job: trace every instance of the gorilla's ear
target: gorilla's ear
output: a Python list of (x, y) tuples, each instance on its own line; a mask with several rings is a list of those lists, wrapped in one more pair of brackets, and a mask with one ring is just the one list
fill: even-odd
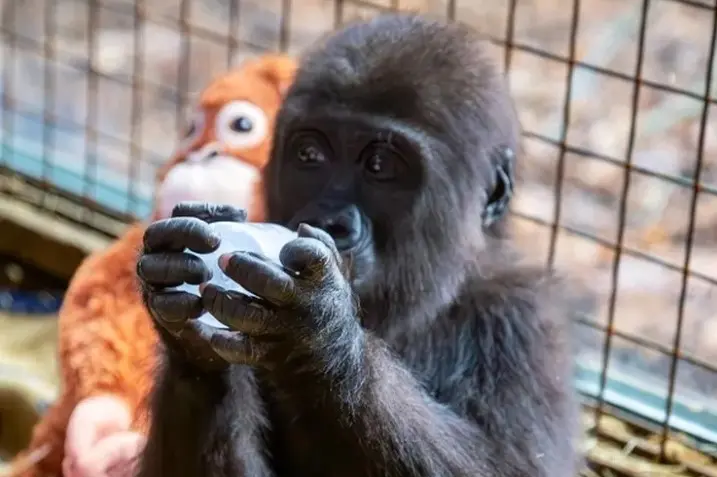
[(506, 147), (500, 147), (494, 151), (490, 162), (494, 165), (495, 181), (495, 186), (489, 197), (485, 208), (483, 212), (483, 223), (486, 228), (498, 220), (507, 213), (508, 207), (513, 194), (514, 186), (514, 166), (515, 154), (512, 148)]
[(250, 71), (262, 77), (267, 81), (276, 87), (277, 91), (283, 96), (293, 81), (298, 66), (296, 60), (290, 56), (279, 54), (262, 55), (244, 65)]

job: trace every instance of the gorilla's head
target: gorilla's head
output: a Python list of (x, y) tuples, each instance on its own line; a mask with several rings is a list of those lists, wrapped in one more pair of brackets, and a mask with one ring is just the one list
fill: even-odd
[(513, 188), (513, 152), (517, 147), (518, 129), (515, 111), (502, 77), (486, 58), (477, 35), (467, 28), (407, 14), (388, 14), (365, 23), (352, 24), (323, 41), (305, 55), (278, 118), (273, 152), (266, 171), (269, 220), (295, 227), (302, 221), (324, 229), (332, 235), (350, 267), (354, 288), (362, 299), (399, 300), (406, 304), (425, 300), (423, 295), (454, 293), (465, 269), (485, 246), (485, 233), (499, 234)]

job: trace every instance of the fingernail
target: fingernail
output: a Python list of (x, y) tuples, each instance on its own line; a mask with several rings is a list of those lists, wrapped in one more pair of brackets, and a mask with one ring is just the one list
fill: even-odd
[(223, 254), (219, 257), (218, 262), (219, 268), (223, 271), (225, 271), (227, 267), (231, 257), (231, 254)]
[(213, 231), (212, 231), (208, 241), (210, 241), (212, 246), (219, 246), (221, 243), (221, 237), (217, 232)]
[(198, 286), (198, 290), (200, 293), (200, 294), (204, 292), (205, 289), (208, 284), (207, 282), (203, 282)]

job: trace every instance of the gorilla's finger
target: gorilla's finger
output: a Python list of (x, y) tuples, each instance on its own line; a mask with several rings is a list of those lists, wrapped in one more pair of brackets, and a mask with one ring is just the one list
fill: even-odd
[(319, 228), (311, 226), (305, 223), (301, 223), (297, 230), (297, 235), (300, 237), (307, 237), (316, 239), (320, 241), (330, 249), (337, 261), (340, 261), (340, 254), (336, 246), (336, 244), (332, 236), (327, 232)]
[(229, 205), (223, 204), (213, 204), (202, 202), (187, 201), (177, 204), (172, 211), (172, 217), (195, 217), (208, 223), (221, 222), (245, 222), (248, 214), (246, 210)]
[(277, 306), (281, 306), (291, 302), (294, 297), (294, 283), (289, 271), (261, 255), (243, 252), (235, 252), (222, 255), (219, 259), (219, 266), (227, 276), (239, 284), (251, 293)]
[(155, 287), (169, 287), (178, 286), (184, 283), (195, 285), (211, 280), (212, 272), (199, 257), (187, 253), (177, 252), (171, 253), (159, 253), (142, 256), (137, 263), (137, 274), (142, 280)]
[(195, 341), (200, 341), (208, 345), (212, 337), (219, 329), (213, 326), (205, 324), (199, 321), (190, 321), (185, 328), (186, 330), (185, 334), (192, 334)]
[(177, 330), (176, 335), (182, 341), (181, 345), (185, 352), (205, 370), (221, 370), (226, 367), (227, 362), (214, 352), (210, 343), (213, 336), (219, 329), (196, 320), (191, 320), (186, 322)]
[(202, 291), (202, 303), (204, 308), (219, 321), (233, 330), (250, 335), (267, 335), (279, 333), (283, 327), (274, 313), (261, 305), (257, 300), (238, 292), (226, 290), (216, 285), (208, 284)]
[(161, 292), (149, 293), (146, 298), (148, 306), (156, 317), (164, 325), (182, 324), (187, 321), (199, 317), (203, 312), (202, 301), (200, 297), (189, 293), (178, 291), (171, 291), (169, 292)]
[(332, 273), (333, 268), (339, 269), (332, 251), (322, 241), (312, 238), (302, 237), (293, 240), (285, 245), (280, 252), (280, 260), (283, 265), (289, 269), (297, 271), (302, 278), (317, 280), (321, 279)]
[(181, 251), (187, 248), (197, 253), (204, 254), (216, 250), (220, 243), (220, 237), (207, 222), (195, 217), (175, 217), (154, 222), (146, 230), (144, 236), (144, 253), (150, 253), (157, 251)]
[(270, 350), (271, 344), (267, 342), (258, 341), (239, 332), (235, 332), (223, 330), (219, 330), (214, 333), (211, 339), (210, 343), (213, 349), (217, 354), (228, 362), (236, 364), (259, 365), (263, 363)]

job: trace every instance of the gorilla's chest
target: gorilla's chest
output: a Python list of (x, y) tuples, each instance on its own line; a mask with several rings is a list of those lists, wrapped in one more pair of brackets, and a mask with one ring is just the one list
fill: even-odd
[[(349, 424), (332, 407), (299, 399), (286, 400), (278, 398), (275, 392), (266, 392), (268, 417), (270, 424), (266, 437), (272, 463), (278, 476), (340, 476), (351, 477), (354, 470), (357, 476), (374, 475), (366, 472), (366, 449), (362, 450), (355, 444), (355, 437), (366, 431), (351, 429)], [(465, 363), (458, 363), (456, 354), (445, 355), (436, 348), (436, 353), (415, 353), (416, 349), (427, 349), (431, 340), (425, 339), (414, 342), (412, 347), (398, 341), (393, 349), (394, 354), (411, 373), (432, 398), (449, 405), (461, 401), (462, 388), (459, 384)], [(375, 468), (375, 475), (382, 475), (382, 469)], [(371, 426), (381, 425), (376, 423)]]

